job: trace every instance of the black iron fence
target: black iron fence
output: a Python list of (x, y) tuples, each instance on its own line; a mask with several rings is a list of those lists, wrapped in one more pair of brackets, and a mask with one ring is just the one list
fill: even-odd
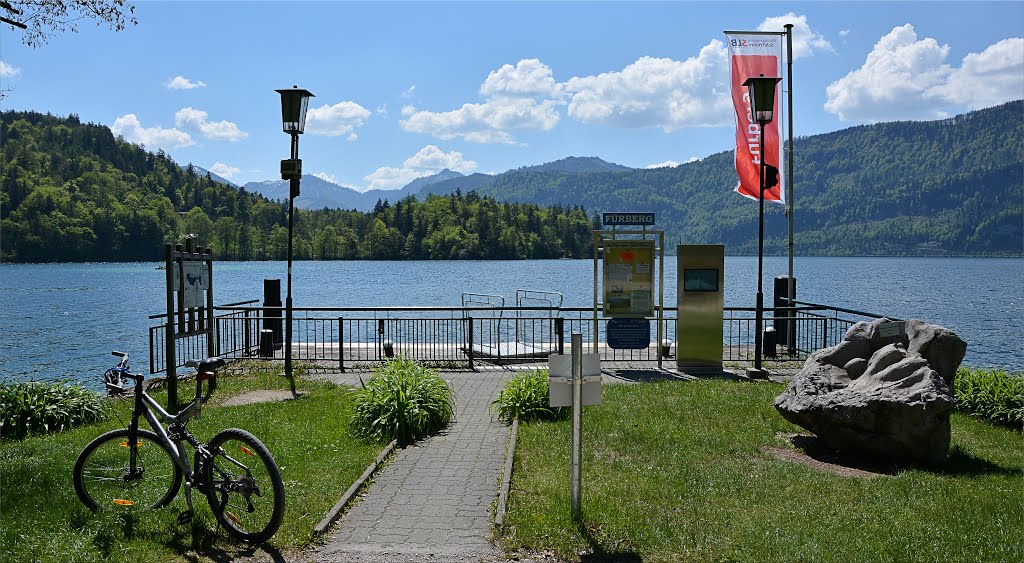
[[(581, 332), (584, 343), (594, 347), (605, 361), (644, 365), (674, 367), (677, 309), (664, 308), (660, 343), (657, 339), (657, 318), (652, 318), (650, 346), (637, 350), (611, 349), (604, 344), (607, 319), (598, 317), (595, 329), (594, 309), (565, 307), (464, 307), (293, 308), (293, 360), (318, 363), (341, 370), (370, 368), (391, 357), (403, 356), (441, 367), (473, 369), (480, 363), (500, 364), (544, 361), (550, 353), (563, 353), (572, 333)], [(798, 301), (795, 306), (776, 310), (774, 317), (767, 315), (766, 326), (793, 324), (765, 346), (764, 362), (800, 362), (815, 350), (837, 344), (850, 326), (859, 321), (880, 318), (876, 314)], [(213, 354), (229, 358), (255, 358), (282, 359), (282, 309), (258, 307), (251, 302), (215, 307)], [(726, 307), (723, 320), (723, 362), (741, 364), (753, 361), (755, 331), (755, 308)], [(151, 374), (167, 370), (165, 343), (166, 315), (153, 315), (149, 333)], [(186, 360), (207, 355), (205, 334), (180, 338), (176, 347), (175, 367), (184, 366)]]

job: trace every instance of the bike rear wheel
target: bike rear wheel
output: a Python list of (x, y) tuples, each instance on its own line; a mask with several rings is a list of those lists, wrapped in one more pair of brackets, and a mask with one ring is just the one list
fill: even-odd
[[(74, 489), (82, 503), (92, 511), (112, 510), (128, 508), (152, 509), (164, 507), (172, 501), (180, 488), (182, 477), (181, 471), (174, 462), (172, 450), (151, 431), (139, 429), (134, 444), (129, 443), (129, 429), (119, 429), (102, 434), (87, 445), (77, 459), (73, 472)], [(133, 451), (136, 457), (136, 465), (133, 472), (130, 461)]]
[(283, 482), (277, 465), (269, 451), (263, 443), (249, 432), (239, 429), (227, 429), (215, 435), (208, 446), (213, 457), (204, 466), (205, 481), (208, 487), (207, 498), (218, 521), (232, 536), (243, 541), (256, 544), (265, 542), (277, 532), (284, 515), (285, 503)]

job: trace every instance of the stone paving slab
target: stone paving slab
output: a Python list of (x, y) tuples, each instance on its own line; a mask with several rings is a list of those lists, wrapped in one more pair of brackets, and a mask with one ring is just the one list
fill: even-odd
[[(323, 548), (310, 555), (312, 560), (356, 562), (437, 561), (498, 561), (501, 553), (488, 541), (492, 519), (492, 504), (497, 498), (509, 429), (490, 414), (488, 406), (514, 372), (496, 371), (441, 373), (452, 384), (456, 395), (456, 419), (446, 432), (396, 452), (394, 458), (377, 476), (358, 502), (343, 516)], [(359, 385), (358, 373), (321, 376), (339, 383)]]

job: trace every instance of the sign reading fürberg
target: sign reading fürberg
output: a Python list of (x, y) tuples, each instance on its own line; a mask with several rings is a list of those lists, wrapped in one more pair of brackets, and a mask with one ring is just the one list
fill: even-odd
[(651, 212), (629, 212), (625, 213), (619, 212), (606, 212), (602, 214), (602, 223), (604, 226), (619, 225), (638, 225), (649, 226), (655, 224), (655, 213)]

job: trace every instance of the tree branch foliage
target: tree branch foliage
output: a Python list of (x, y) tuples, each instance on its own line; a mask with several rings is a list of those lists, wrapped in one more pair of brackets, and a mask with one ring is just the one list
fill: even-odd
[(122, 0), (7, 0), (7, 3), (21, 14), (8, 13), (7, 16), (25, 25), (26, 30), (19, 30), (14, 26), (8, 26), (13, 30), (21, 31), (23, 44), (36, 48), (46, 44), (49, 39), (60, 33), (77, 32), (79, 23), (92, 20), (97, 26), (104, 25), (115, 31), (121, 31), (130, 25), (137, 25), (137, 20), (134, 16), (134, 5)]

